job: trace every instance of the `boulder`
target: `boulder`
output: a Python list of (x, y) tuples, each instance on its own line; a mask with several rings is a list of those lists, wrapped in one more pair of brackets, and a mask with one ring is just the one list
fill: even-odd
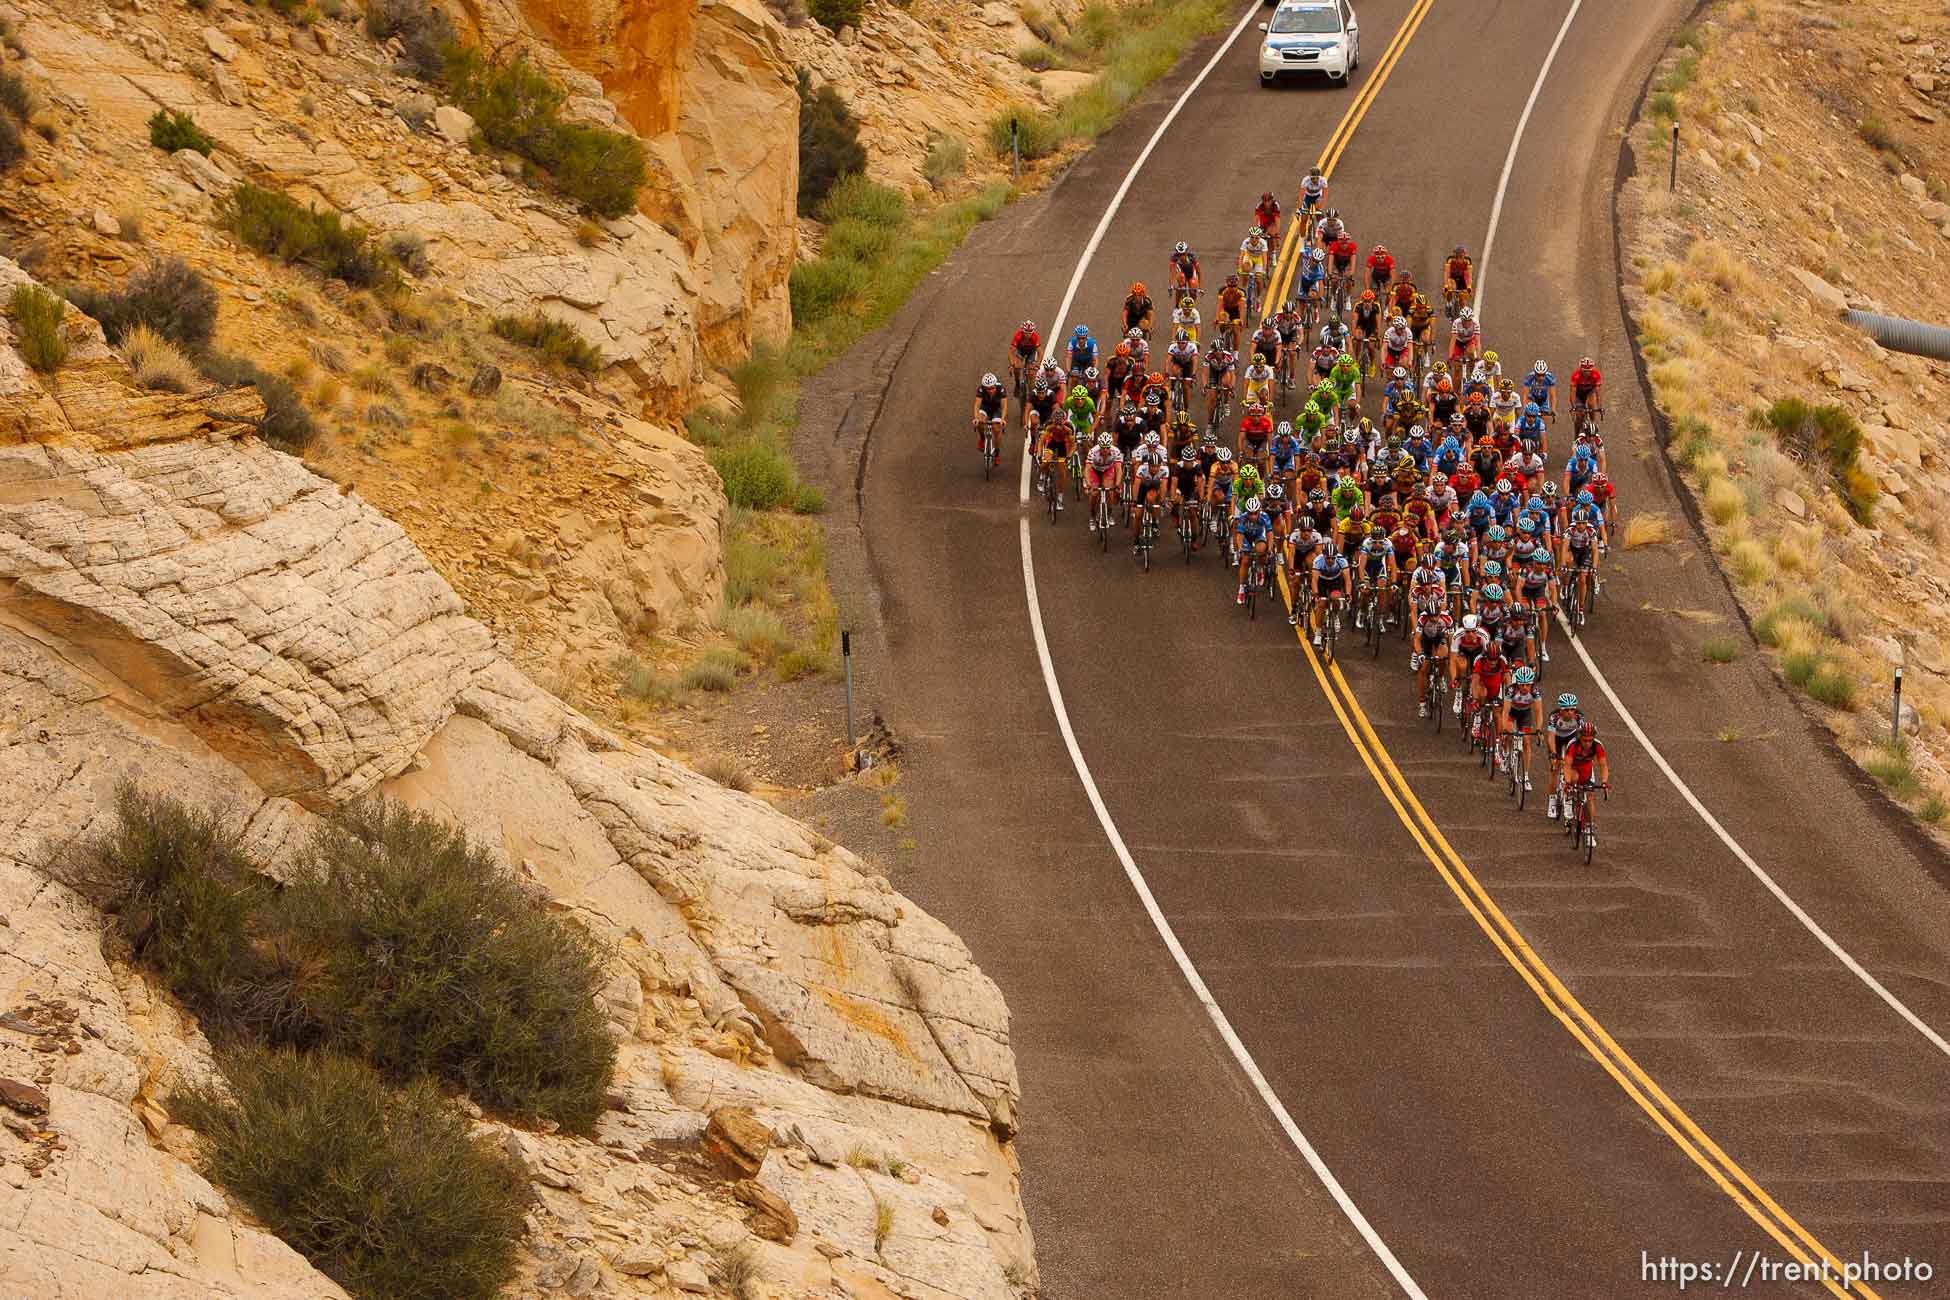
[(242, 49), (234, 38), (212, 26), (207, 26), (202, 29), (202, 37), (206, 48), (213, 58), (224, 63), (235, 62), (241, 55)]
[(442, 104), (433, 110), (432, 119), (435, 131), (452, 144), (466, 145), (476, 131), (476, 124), (471, 115), (454, 106)]
[(1790, 267), (1790, 273), (1819, 305), (1836, 312), (1847, 309), (1847, 299), (1843, 292), (1824, 279), (1800, 267)]
[(735, 1199), (751, 1208), (749, 1226), (755, 1236), (789, 1246), (796, 1237), (799, 1226), (797, 1216), (781, 1196), (753, 1179), (744, 1179), (734, 1184), (731, 1190)]
[(749, 1110), (737, 1107), (720, 1107), (712, 1113), (700, 1145), (706, 1160), (724, 1176), (732, 1178), (749, 1178), (759, 1173), (773, 1140), (772, 1131), (753, 1116)]

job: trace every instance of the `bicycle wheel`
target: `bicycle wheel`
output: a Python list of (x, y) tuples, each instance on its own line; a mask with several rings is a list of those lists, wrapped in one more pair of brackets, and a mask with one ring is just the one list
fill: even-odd
[(1594, 856), (1596, 843), (1595, 830), (1587, 797), (1582, 821), (1581, 836), (1584, 862), (1587, 866), (1591, 864)]
[(1096, 530), (1101, 552), (1107, 553), (1110, 527), (1110, 515), (1107, 490), (1099, 490), (1096, 499), (1096, 507), (1094, 512), (1098, 525)]
[(1054, 464), (1045, 468), (1044, 493), (1049, 521), (1053, 525), (1057, 522), (1059, 505), (1061, 498), (1061, 487)]
[(1516, 741), (1513, 768), (1513, 784), (1519, 812), (1525, 807), (1529, 785), (1528, 779), (1528, 737), (1519, 736)]
[(985, 480), (991, 479), (995, 465), (995, 446), (992, 434), (984, 434), (981, 452), (984, 476)]

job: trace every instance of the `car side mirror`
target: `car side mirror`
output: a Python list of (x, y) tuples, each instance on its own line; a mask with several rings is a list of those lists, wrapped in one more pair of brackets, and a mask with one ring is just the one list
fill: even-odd
[(1269, 24), (1265, 22), (1262, 22), (1257, 25), (1259, 30), (1266, 33), (1269, 29)]

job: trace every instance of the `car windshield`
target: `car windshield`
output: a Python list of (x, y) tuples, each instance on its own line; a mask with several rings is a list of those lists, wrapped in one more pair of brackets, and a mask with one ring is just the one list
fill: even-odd
[(1340, 24), (1335, 9), (1324, 8), (1284, 8), (1277, 10), (1270, 25), (1270, 32), (1274, 34), (1339, 34)]

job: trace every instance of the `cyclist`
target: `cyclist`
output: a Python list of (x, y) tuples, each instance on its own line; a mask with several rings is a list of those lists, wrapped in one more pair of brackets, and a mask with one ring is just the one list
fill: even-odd
[(1574, 414), (1590, 412), (1594, 420), (1602, 414), (1601, 397), (1601, 374), (1590, 356), (1584, 356), (1570, 377), (1570, 384), (1572, 391), (1572, 409)]
[(1079, 383), (1072, 387), (1064, 404), (1072, 422), (1083, 438), (1088, 439), (1094, 429), (1097, 407), (1095, 399), (1083, 384)]
[[(1367, 345), (1373, 344), (1380, 338), (1383, 306), (1375, 291), (1371, 288), (1364, 291), (1356, 302), (1352, 312), (1352, 338), (1366, 350)], [(1376, 375), (1373, 357), (1371, 352), (1368, 361), (1370, 378)]]
[(1012, 385), (1020, 385), (1024, 368), (1032, 364), (1041, 347), (1041, 337), (1033, 320), (1025, 319), (1013, 333), (1010, 345), (1010, 364)]
[(1165, 487), (1171, 472), (1168, 457), (1159, 434), (1154, 431), (1145, 434), (1142, 441), (1134, 450), (1130, 459), (1132, 496), (1131, 528), (1134, 541), (1134, 554), (1137, 548), (1135, 541), (1148, 507), (1154, 508), (1162, 505)]
[[(1586, 721), (1568, 746), (1563, 758), (1563, 766), (1567, 771), (1566, 784), (1573, 782), (1581, 786), (1595, 786), (1610, 789), (1608, 762), (1604, 746), (1597, 738), (1594, 726)], [(1595, 767), (1597, 780), (1593, 781)]]
[(1438, 586), (1433, 595), (1426, 594), (1416, 602), (1416, 649), (1411, 656), (1411, 669), (1417, 674), (1418, 716), (1425, 719), (1429, 716), (1428, 693), (1429, 678), (1438, 656), (1448, 644), (1454, 624)]
[(1256, 405), (1270, 409), (1273, 402), (1273, 389), (1275, 373), (1267, 355), (1263, 352), (1255, 352), (1243, 373), (1244, 387), (1244, 405), (1249, 408)]
[(1263, 234), (1270, 253), (1277, 255), (1281, 236), (1280, 231), (1281, 207), (1270, 190), (1262, 193), (1259, 202), (1254, 211), (1254, 217), (1257, 228)]
[(1460, 717), (1463, 711), (1465, 691), (1461, 690), (1463, 679), (1469, 679), (1473, 694), (1476, 679), (1474, 667), (1479, 657), (1490, 649), (1491, 641), (1481, 628), (1478, 616), (1471, 613), (1464, 616), (1450, 641), (1448, 669), (1452, 699), (1452, 712)]
[(1169, 445), (1174, 455), (1185, 446), (1198, 443), (1198, 431), (1196, 422), (1188, 411), (1178, 411), (1172, 415), (1169, 426)]
[(1108, 427), (1113, 434), (1119, 450), (1125, 457), (1128, 471), (1134, 455), (1144, 440), (1147, 430), (1146, 420), (1135, 401), (1127, 397), (1119, 405), (1111, 416)]
[(1577, 695), (1567, 691), (1557, 696), (1552, 710), (1546, 718), (1544, 730), (1546, 734), (1550, 767), (1549, 782), (1550, 795), (1547, 804), (1547, 819), (1556, 820), (1565, 778), (1564, 751), (1578, 736), (1587, 723)]
[(1236, 274), (1228, 276), (1216, 299), (1214, 341), (1223, 336), (1227, 338), (1229, 347), (1236, 349), (1246, 309), (1245, 294), (1240, 284), (1240, 276)]
[(1169, 260), (1168, 282), (1174, 297), (1195, 297), (1201, 286), (1199, 261), (1197, 256), (1183, 240), (1175, 245)]
[(1254, 400), (1250, 395), (1252, 366), (1247, 368), (1249, 394), (1245, 404), (1239, 432), (1239, 455), (1243, 463), (1254, 465), (1263, 476), (1270, 461), (1269, 450), (1274, 431), (1274, 423), (1268, 405)]
[(1206, 476), (1207, 501), (1211, 508), (1215, 524), (1215, 532), (1224, 525), (1220, 522), (1229, 519), (1233, 490), (1240, 471), (1230, 448), (1216, 447), (1212, 452), (1211, 464)]
[(1216, 428), (1222, 388), (1228, 397), (1231, 393), (1237, 360), (1236, 353), (1228, 348), (1222, 335), (1216, 334), (1204, 356), (1206, 371), (1205, 380), (1208, 398), (1207, 426)]
[(1264, 316), (1258, 327), (1249, 338), (1247, 352), (1251, 355), (1264, 356), (1269, 369), (1269, 379), (1276, 378), (1279, 367), (1282, 343), (1279, 332), (1275, 325), (1273, 315)]
[(1075, 431), (1067, 415), (1061, 407), (1057, 407), (1054, 417), (1046, 424), (1038, 445), (1038, 461), (1043, 475), (1058, 474), (1056, 509), (1061, 512), (1070, 489), (1070, 461), (1074, 445)]
[(1040, 375), (1031, 388), (1024, 404), (1025, 431), (1033, 440), (1040, 429), (1046, 426), (1059, 407), (1059, 391)]
[(1294, 483), (1301, 458), (1306, 449), (1305, 444), (1295, 431), (1293, 424), (1282, 420), (1277, 426), (1268, 447), (1268, 458), (1269, 468), (1273, 481), (1281, 483), (1291, 489)]
[(1361, 539), (1354, 558), (1360, 582), (1360, 594), (1356, 605), (1355, 628), (1362, 629), (1365, 625), (1366, 596), (1372, 592), (1376, 594), (1377, 604), (1378, 631), (1385, 630), (1388, 622), (1387, 613), (1380, 594), (1395, 584), (1395, 550), (1387, 536), (1364, 525), (1365, 534)]
[(1135, 398), (1142, 374), (1128, 341), (1120, 340), (1104, 366), (1104, 390), (1109, 397)]
[(1345, 233), (1345, 226), (1337, 209), (1329, 208), (1322, 218), (1315, 232), (1315, 240), (1318, 246), (1325, 249)]
[(1107, 431), (1098, 435), (1095, 443), (1084, 456), (1084, 466), (1086, 497), (1090, 508), (1089, 528), (1093, 533), (1098, 529), (1098, 503), (1103, 494), (1108, 493), (1110, 510), (1114, 513), (1120, 504), (1124, 457), (1116, 447), (1114, 437)]
[(1524, 406), (1524, 401), (1516, 389), (1514, 381), (1507, 376), (1498, 380), (1489, 399), (1493, 424), (1499, 427), (1510, 427)]
[(1411, 357), (1413, 336), (1404, 317), (1397, 315), (1391, 319), (1382, 340), (1383, 363), (1392, 372), (1401, 371), (1406, 379), (1405, 368)]
[[(1329, 186), (1319, 166), (1313, 166), (1300, 183), (1299, 197), (1302, 226), (1316, 213), (1325, 207)], [(1303, 238), (1306, 233), (1303, 229)]]
[(1392, 315), (1407, 315), (1419, 295), (1412, 272), (1404, 268), (1398, 268), (1397, 276), (1390, 289), (1383, 297)]
[(1523, 381), (1525, 395), (1529, 404), (1540, 407), (1549, 418), (1554, 420), (1556, 416), (1555, 397), (1556, 380), (1545, 360), (1540, 358), (1534, 362), (1530, 372)]
[(1245, 580), (1247, 567), (1253, 555), (1268, 555), (1273, 526), (1272, 517), (1264, 510), (1261, 498), (1257, 494), (1244, 499), (1242, 511), (1233, 522), (1239, 556), (1237, 568), (1238, 587), (1236, 597), (1236, 604), (1244, 604), (1246, 589)]
[(1196, 390), (1197, 366), (1200, 353), (1188, 330), (1181, 329), (1176, 332), (1173, 343), (1166, 349), (1166, 368), (1171, 378), (1180, 381), (1186, 404), (1190, 401)]
[(1322, 626), (1326, 603), (1335, 596), (1344, 600), (1349, 596), (1350, 570), (1349, 561), (1338, 548), (1332, 545), (1320, 545), (1310, 565), (1310, 582), (1313, 596), (1312, 609), (1310, 620), (1313, 646), (1318, 649), (1323, 643)]
[(1385, 297), (1389, 292), (1395, 272), (1395, 260), (1384, 244), (1376, 243), (1365, 262), (1368, 273), (1368, 288)]
[(1131, 285), (1123, 306), (1124, 327), (1126, 331), (1137, 330), (1146, 338), (1151, 333), (1154, 311), (1154, 304), (1143, 283), (1139, 281)]
[[(1175, 519), (1181, 519), (1188, 503), (1195, 504), (1202, 499), (1201, 488), (1204, 477), (1204, 464), (1196, 441), (1186, 441), (1179, 449), (1171, 471), (1171, 500)], [(1193, 545), (1195, 550), (1203, 546), (1203, 530), (1198, 530)]]
[(1259, 276), (1259, 283), (1263, 289), (1268, 266), (1269, 246), (1267, 238), (1257, 225), (1253, 225), (1241, 241), (1238, 257), (1238, 273), (1243, 281), (1255, 275)]
[(1074, 384), (1082, 375), (1084, 371), (1096, 365), (1098, 351), (1096, 342), (1086, 325), (1079, 324), (1074, 329), (1068, 345), (1068, 365), (1070, 381)]
[(1304, 326), (1297, 300), (1290, 298), (1271, 320), (1279, 336), (1279, 352), (1276, 366), (1288, 386), (1293, 385), (1298, 353), (1303, 350)]
[(1298, 418), (1300, 423), (1303, 440), (1310, 446), (1325, 431), (1327, 423), (1326, 414), (1316, 401), (1309, 400), (1303, 407)]
[(1150, 323), (1148, 315), (1144, 328), (1131, 327), (1126, 330), (1125, 341), (1130, 347), (1132, 356), (1137, 360), (1140, 370), (1148, 367), (1150, 348)]
[(987, 372), (982, 376), (975, 393), (972, 411), (972, 427), (978, 449), (983, 445), (984, 434), (992, 427), (994, 421), (1006, 419), (1007, 401), (1007, 392), (994, 372)]
[(1361, 370), (1351, 355), (1343, 351), (1329, 370), (1328, 379), (1334, 388), (1338, 405), (1345, 406), (1356, 400), (1361, 378)]
[(1448, 359), (1453, 363), (1475, 361), (1481, 344), (1480, 327), (1476, 320), (1473, 308), (1465, 306), (1459, 310), (1452, 326), (1452, 341)]
[(1181, 332), (1185, 333), (1195, 345), (1198, 341), (1201, 319), (1195, 300), (1191, 296), (1187, 295), (1180, 298), (1173, 312), (1174, 337)]
[[(1589, 581), (1595, 589), (1597, 584), (1596, 569), (1602, 535), (1598, 518), (1593, 510), (1573, 506), (1563, 533), (1562, 547), (1567, 569), (1574, 581), (1582, 581), (1586, 571), (1590, 573)], [(1593, 592), (1580, 591), (1581, 603), (1588, 608)]]
[[(1365, 494), (1353, 473), (1343, 473), (1330, 493), (1329, 499), (1339, 521), (1345, 522), (1360, 511), (1366, 500)], [(1366, 526), (1363, 522), (1361, 534), (1365, 534)]]
[(1465, 305), (1473, 293), (1473, 262), (1463, 245), (1457, 244), (1444, 263), (1442, 278), (1446, 312), (1452, 320), (1457, 314), (1459, 301)]
[(1348, 231), (1342, 226), (1334, 239), (1325, 245), (1332, 258), (1332, 274), (1337, 278), (1344, 301), (1352, 281), (1352, 265), (1358, 253), (1358, 246)]
[(1405, 315), (1414, 338), (1415, 345), (1418, 350), (1425, 350), (1431, 345), (1434, 311), (1433, 306), (1425, 295), (1417, 293)]
[(1315, 321), (1319, 319), (1323, 304), (1326, 275), (1326, 250), (1319, 247), (1309, 248), (1297, 272), (1297, 287), (1300, 297), (1313, 305)]
[[(1518, 667), (1512, 675), (1511, 684), (1504, 696), (1499, 721), (1499, 741), (1497, 764), (1499, 772), (1508, 771), (1514, 762), (1510, 754), (1510, 742), (1518, 732), (1535, 732), (1541, 701), (1541, 692), (1537, 686), (1535, 669), (1526, 665)], [(1524, 770), (1521, 775), (1524, 790), (1530, 790), (1529, 752), (1526, 748)]]
[(1235, 453), (1234, 462), (1237, 468), (1235, 481), (1231, 497), (1234, 502), (1243, 502), (1246, 498), (1262, 496), (1264, 489), (1264, 480), (1257, 465)]
[(1540, 453), (1547, 453), (1548, 430), (1545, 409), (1539, 404), (1533, 401), (1526, 403), (1514, 426), (1514, 434), (1525, 446), (1533, 448)]

